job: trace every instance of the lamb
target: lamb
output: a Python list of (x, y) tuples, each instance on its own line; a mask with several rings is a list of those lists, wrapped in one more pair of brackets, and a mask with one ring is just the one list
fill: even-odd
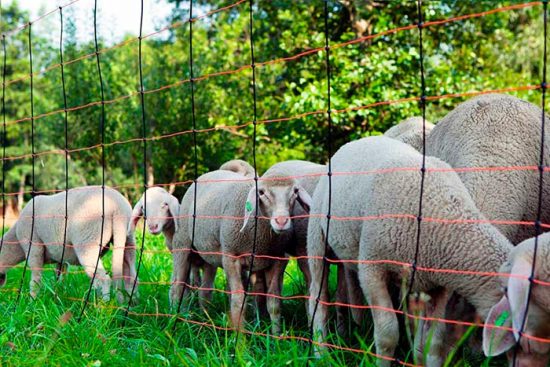
[[(399, 337), (399, 329), (395, 313), (386, 310), (394, 308), (388, 289), (389, 280), (402, 280), (407, 284), (411, 274), (411, 268), (388, 263), (380, 263), (379, 260), (412, 263), (414, 259), (417, 229), (415, 218), (418, 208), (422, 155), (409, 145), (386, 137), (369, 137), (349, 143), (338, 150), (332, 159), (333, 172), (370, 172), (378, 170), (397, 169), (380, 173), (356, 174), (335, 174), (332, 178), (331, 222), (328, 242), (338, 258), (345, 260), (360, 260), (359, 264), (345, 263), (358, 271), (361, 287), (372, 309), (377, 353), (389, 357), (393, 356)], [(446, 172), (430, 172), (425, 176), (423, 218), (434, 218), (422, 222), (418, 265), (429, 268), (455, 269), (482, 272), (495, 272), (506, 259), (513, 246), (494, 226), (475, 221), (484, 219), (456, 173), (447, 171), (451, 168), (437, 158), (427, 157), (426, 167), (440, 169)], [(486, 319), (490, 309), (502, 297), (497, 278), (471, 275), (456, 275), (451, 273), (417, 271), (412, 292), (424, 292), (430, 295), (434, 304), (428, 317), (443, 317), (448, 299), (453, 291), (462, 296), (474, 306), (481, 317)], [(316, 215), (328, 212), (328, 178), (322, 177), (314, 193), (312, 213), (308, 228), (308, 256), (315, 257), (323, 255), (327, 219)], [(310, 318), (314, 315), (317, 294), (321, 291), (321, 299), (326, 300), (326, 280), (322, 280), (322, 262), (316, 258), (310, 258), (309, 262), (312, 279), (310, 289)], [(426, 365), (440, 365), (443, 360), (443, 334), (445, 324), (437, 323)], [(313, 322), (315, 332), (323, 339), (325, 333), (326, 305), (319, 303)], [(471, 220), (475, 223), (456, 222), (439, 224), (438, 220)], [(389, 360), (379, 360), (379, 366), (390, 366)], [(366, 220), (341, 220), (366, 216)]]
[[(274, 231), (289, 230), (293, 232), (292, 241), (288, 243), (286, 253), (300, 258), (297, 261), (300, 269), (304, 275), (307, 289), (310, 285), (310, 275), (307, 257), (307, 232), (309, 208), (305, 203), (288, 205), (287, 197), (291, 197), (292, 190), (303, 188), (311, 197), (322, 175), (327, 175), (327, 166), (301, 160), (291, 160), (274, 164), (264, 173), (258, 183), (258, 188), (268, 198), (273, 198), (271, 202), (280, 204), (271, 212), (271, 224)], [(338, 277), (337, 301), (344, 304), (348, 302), (355, 304), (362, 304), (362, 295), (353, 289), (359, 286), (355, 274), (338, 264)], [(343, 307), (337, 307), (337, 327), (340, 334), (344, 334), (344, 328)], [(351, 313), (354, 320), (357, 324), (362, 324), (363, 314), (360, 309), (352, 308)]]
[[(280, 299), (275, 297), (281, 293), (282, 278), (287, 261), (273, 260), (260, 256), (265, 255), (283, 257), (291, 237), (289, 220), (291, 208), (296, 200), (308, 211), (312, 199), (305, 189), (296, 184), (284, 192), (278, 190), (276, 196), (270, 191), (258, 187), (259, 197), (256, 199), (256, 187), (251, 180), (231, 171), (217, 170), (203, 175), (198, 179), (196, 211), (197, 215), (195, 235), (195, 245), (200, 252), (216, 252), (225, 254), (201, 255), (206, 262), (215, 267), (223, 267), (231, 290), (231, 319), (234, 327), (243, 328), (241, 308), (244, 298), (241, 272), (251, 266), (250, 257), (234, 257), (252, 252), (255, 232), (257, 234), (256, 251), (257, 256), (254, 260), (253, 272), (264, 272), (268, 283), (267, 292), (276, 296), (268, 298), (267, 303), (274, 333), (280, 333)], [(174, 281), (171, 291), (171, 299), (179, 298), (183, 289), (182, 285), (188, 266), (188, 251), (191, 240), (192, 221), (194, 189), (193, 184), (187, 191), (181, 203), (179, 228), (174, 237), (174, 248), (182, 250), (174, 252)], [(257, 200), (259, 202), (257, 228), (254, 220), (250, 219), (255, 210)], [(278, 186), (278, 180), (274, 180), (266, 186)], [(244, 222), (239, 222), (244, 208), (245, 213)], [(284, 205), (279, 205), (284, 200)]]
[[(502, 265), (499, 273), (506, 274), (511, 273), (511, 277), (502, 278), (502, 284), (507, 290), (498, 303), (492, 307), (483, 330), (483, 345), (484, 353), (488, 356), (498, 355), (513, 347), (517, 341), (527, 306), (529, 285), (528, 279), (531, 275), (534, 255), (535, 239), (532, 238), (524, 241), (513, 249), (509, 255), (507, 262)], [(528, 338), (529, 336), (550, 339), (550, 292), (548, 286), (550, 282), (550, 233), (545, 233), (539, 237), (534, 279), (546, 283), (544, 284), (533, 282), (529, 303), (527, 320), (523, 330), (525, 334), (520, 341), (522, 347), (518, 352), (518, 361), (529, 361), (525, 366), (540, 367), (546, 367), (550, 359), (550, 343)], [(492, 328), (491, 325), (501, 325), (507, 327), (513, 327), (514, 332), (509, 330)], [(526, 350), (530, 351), (531, 355), (525, 354)], [(510, 316), (502, 319), (503, 315)]]
[[(404, 120), (387, 130), (384, 134), (384, 136), (398, 140), (410, 145), (421, 153), (423, 149), (423, 118), (416, 116)], [(427, 138), (434, 126), (433, 124), (426, 120), (425, 125), (425, 134)]]
[[(130, 204), (118, 191), (106, 186), (104, 191), (105, 215), (104, 219), (103, 234), (101, 238), (102, 216), (102, 188), (98, 186), (87, 186), (68, 190), (68, 216), (66, 232), (66, 248), (63, 260), (71, 264), (81, 265), (90, 278), (93, 276), (97, 259), (107, 250), (109, 243), (113, 243), (113, 259), (112, 274), (118, 288), (123, 289), (122, 282), (127, 292), (131, 292), (136, 277), (135, 262), (135, 244), (134, 233), (127, 230), (132, 211)], [(65, 208), (66, 192), (46, 196), (37, 196), (24, 207), (18, 220), (3, 237), (3, 246), (0, 256), (0, 286), (6, 283), (6, 271), (28, 257), (28, 267), (32, 269), (30, 293), (33, 298), (37, 295), (44, 263), (61, 262), (65, 224)], [(104, 268), (103, 262), (99, 259), (95, 283), (101, 290), (104, 301), (109, 299), (111, 280)], [(123, 302), (123, 294), (117, 293), (118, 302)], [(34, 227), (32, 224), (33, 202), (34, 200)], [(32, 244), (29, 242), (32, 230)]]
[[(529, 103), (508, 95), (490, 94), (476, 97), (464, 102), (438, 122), (427, 139), (426, 148), (427, 155), (438, 157), (455, 168), (529, 166), (539, 166), (542, 114), (541, 109)], [(535, 222), (538, 199), (539, 185), (539, 174), (534, 170), (517, 170), (463, 171), (458, 173), (480, 211), (490, 220)], [(498, 224), (497, 228), (510, 240), (516, 244), (534, 235), (533, 226), (502, 224)], [(550, 185), (543, 185), (542, 223), (550, 223)], [(550, 132), (546, 128), (544, 166), (550, 165)]]
[[(130, 224), (130, 230), (134, 231), (137, 224), (144, 215), (144, 211), (146, 211), (147, 224), (149, 233), (156, 236), (163, 232), (165, 239), (165, 244), (169, 250), (172, 250), (173, 235), (177, 227), (177, 217), (179, 213), (179, 200), (161, 187), (152, 187), (147, 189), (146, 194), (142, 195), (134, 207)], [(191, 260), (192, 261), (191, 270), (191, 284), (198, 287), (201, 283), (200, 269), (206, 265), (199, 256), (193, 253)], [(203, 269), (210, 277), (212, 270), (215, 277), (215, 269)], [(146, 197), (146, 205), (143, 204)]]

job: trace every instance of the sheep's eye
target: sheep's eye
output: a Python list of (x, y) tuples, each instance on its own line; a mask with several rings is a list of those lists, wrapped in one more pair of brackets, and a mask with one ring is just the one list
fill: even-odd
[(260, 196), (263, 196), (265, 194), (264, 190), (259, 190), (258, 192)]
[(299, 188), (294, 188), (294, 193), (297, 195), (299, 192)]
[(163, 203), (162, 206), (164, 208), (165, 208), (169, 205), (167, 203)]

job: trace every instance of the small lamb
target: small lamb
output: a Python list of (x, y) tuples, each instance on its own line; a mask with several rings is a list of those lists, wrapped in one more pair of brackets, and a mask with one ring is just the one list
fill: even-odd
[[(32, 297), (36, 297), (41, 280), (42, 268), (45, 263), (59, 263), (62, 257), (65, 222), (65, 201), (67, 196), (68, 204), (66, 246), (64, 260), (70, 264), (81, 265), (90, 278), (93, 276), (97, 259), (108, 249), (109, 243), (113, 242), (113, 264), (112, 268), (113, 278), (121, 290), (123, 282), (127, 292), (131, 292), (136, 275), (135, 264), (135, 246), (134, 231), (128, 231), (132, 209), (127, 199), (114, 189), (106, 187), (104, 193), (105, 211), (103, 235), (101, 239), (102, 215), (102, 188), (98, 186), (87, 186), (68, 190), (68, 197), (65, 192), (47, 196), (37, 196), (24, 207), (18, 220), (3, 237), (3, 246), (0, 256), (0, 285), (6, 282), (6, 271), (25, 259), (28, 253), (28, 266), (32, 271), (30, 292)], [(111, 280), (102, 263), (99, 259), (95, 283), (101, 290), (104, 301), (109, 299)], [(117, 293), (118, 302), (124, 301), (121, 293)], [(34, 226), (32, 226), (33, 202), (34, 200)], [(29, 240), (32, 232), (32, 246)]]

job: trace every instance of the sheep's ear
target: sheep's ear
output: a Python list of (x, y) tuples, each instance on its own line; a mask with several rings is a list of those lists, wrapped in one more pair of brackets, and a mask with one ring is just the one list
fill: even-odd
[(3, 287), (5, 285), (6, 281), (6, 274), (0, 274), (0, 287)]
[(508, 281), (508, 289), (507, 293), (512, 313), (513, 326), (515, 339), (519, 339), (519, 331), (521, 328), (523, 320), (527, 307), (529, 287), (529, 278), (531, 274), (532, 264), (528, 259), (523, 256), (520, 256), (514, 260), (511, 271), (511, 276)]
[(179, 218), (178, 220), (179, 212), (179, 202), (177, 198), (172, 195), (170, 195), (168, 202), (170, 214), (173, 218), (172, 219), (174, 223), (175, 228), (176, 232), (178, 230), (178, 226)]
[(139, 220), (143, 215), (142, 204), (142, 198), (140, 198), (140, 199), (136, 204), (133, 209), (132, 214), (129, 225), (129, 229), (130, 231), (134, 231)]
[(242, 232), (246, 226), (251, 215), (254, 211), (256, 206), (256, 188), (257, 187), (253, 186), (248, 193), (245, 205), (245, 212), (243, 225), (240, 230), (240, 232)]
[(510, 329), (512, 325), (512, 314), (509, 302), (505, 294), (497, 304), (492, 307), (485, 322), (483, 330), (483, 350), (485, 355), (489, 357), (500, 355), (515, 345), (516, 341), (514, 335)]
[(298, 190), (297, 195), (297, 200), (303, 208), (308, 214), (310, 213), (310, 209), (312, 205), (312, 199), (308, 192), (302, 187), (300, 186), (295, 186)]

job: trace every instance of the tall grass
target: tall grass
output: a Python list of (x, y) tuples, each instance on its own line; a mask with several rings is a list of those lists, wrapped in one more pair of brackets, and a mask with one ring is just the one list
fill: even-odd
[[(25, 280), (20, 304), (15, 304), (17, 289), (23, 269), (17, 268), (8, 271), (8, 282), (0, 293), (0, 366), (37, 366), (41, 365), (64, 366), (219, 366), (304, 366), (307, 362), (309, 345), (306, 341), (282, 340), (267, 336), (240, 335), (237, 346), (235, 332), (189, 323), (184, 320), (193, 320), (225, 327), (229, 325), (225, 312), (228, 308), (227, 296), (221, 292), (214, 292), (213, 303), (206, 314), (200, 309), (195, 295), (187, 299), (178, 319), (167, 303), (171, 268), (171, 256), (167, 253), (145, 252), (140, 275), (139, 300), (127, 318), (114, 300), (106, 303), (92, 297), (82, 320), (78, 323), (78, 316), (90, 279), (84, 274), (75, 272), (82, 269), (72, 265), (61, 281), (56, 281), (53, 264), (44, 272), (42, 288), (37, 299), (33, 300), (28, 297), (29, 274)], [(366, 353), (356, 353), (333, 350), (311, 363), (334, 366), (373, 366), (377, 361), (366, 352), (374, 351), (370, 322), (359, 330), (349, 325), (350, 335), (344, 340), (333, 336), (329, 342), (339, 345), (363, 349)], [(283, 335), (309, 337), (305, 302), (299, 300), (283, 302)], [(291, 261), (285, 276), (284, 295), (307, 294), (305, 284), (295, 262)], [(248, 320), (247, 331), (270, 334), (269, 323), (250, 313)], [(165, 250), (163, 238), (146, 235), (146, 250)], [(493, 364), (478, 358), (471, 360), (460, 356), (461, 350), (452, 365), (475, 366), (484, 362), (488, 366)], [(402, 360), (413, 363), (408, 345), (405, 341), (398, 352)], [(219, 269), (216, 284), (217, 289), (225, 289), (224, 275)], [(330, 280), (331, 288), (335, 288), (334, 270)], [(110, 255), (105, 255), (106, 268), (110, 265)]]

